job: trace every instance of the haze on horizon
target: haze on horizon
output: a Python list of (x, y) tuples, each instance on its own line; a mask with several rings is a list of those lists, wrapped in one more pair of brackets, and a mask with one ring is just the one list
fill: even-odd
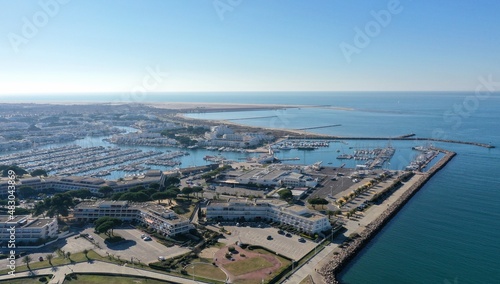
[(492, 0), (478, 2), (466, 1), (416, 1), (404, 0), (340, 1), (318, 0), (313, 3), (305, 1), (224, 0), (170, 1), (110, 1), (29, 0), (25, 1), (0, 1), (0, 35), (0, 94), (43, 93), (126, 92), (133, 90), (152, 92), (279, 91), (456, 91), (474, 90), (478, 84), (478, 78), (490, 76), (496, 81), (500, 81), (500, 33), (499, 2)]

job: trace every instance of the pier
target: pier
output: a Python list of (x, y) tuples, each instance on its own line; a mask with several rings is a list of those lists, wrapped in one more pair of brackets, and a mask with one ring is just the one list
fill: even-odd
[(298, 128), (293, 130), (302, 130), (319, 129), (324, 128), (337, 127), (342, 125), (340, 124), (330, 124), (332, 125), (318, 126), (302, 128)]
[(225, 119), (229, 121), (244, 120), (250, 120), (254, 119), (269, 118), (273, 118), (278, 117), (277, 115), (274, 115), (270, 116), (261, 116), (251, 117), (239, 118)]
[(324, 278), (326, 283), (340, 283), (335, 277), (362, 249), (383, 227), (411, 198), (430, 178), (447, 164), (456, 154), (456, 153), (440, 149), (435, 149), (446, 154), (443, 158), (434, 165), (426, 173), (419, 173), (418, 179), (391, 205), (379, 216), (376, 219), (366, 226), (364, 230), (357, 237), (341, 250), (341, 252), (333, 256), (326, 265), (321, 268), (319, 272)]
[(476, 142), (466, 141), (447, 139), (431, 138), (419, 137), (406, 137), (402, 136), (396, 137), (343, 137), (324, 135), (311, 135), (307, 136), (302, 136), (289, 136), (289, 139), (307, 139), (311, 140), (316, 139), (325, 140), (325, 139), (348, 140), (398, 140), (402, 141), (406, 140), (411, 141), (429, 141), (449, 143), (470, 145), (475, 146), (487, 148), (492, 149), (497, 147), (491, 144)]

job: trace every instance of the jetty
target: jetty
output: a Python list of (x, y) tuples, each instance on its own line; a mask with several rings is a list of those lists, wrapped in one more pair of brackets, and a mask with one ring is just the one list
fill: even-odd
[(442, 149), (434, 149), (445, 154), (446, 155), (442, 158), (425, 173), (418, 173), (418, 178), (415, 183), (410, 186), (400, 197), (385, 210), (373, 221), (365, 227), (363, 231), (359, 233), (359, 236), (355, 238), (345, 246), (344, 246), (340, 252), (332, 257), (327, 264), (320, 268), (318, 272), (324, 277), (324, 281), (330, 284), (339, 283), (338, 279), (336, 279), (336, 275), (347, 265), (349, 261), (353, 259), (362, 249), (383, 227), (411, 198), (428, 180), (448, 163), (456, 154), (456, 153)]
[(476, 146), (486, 148), (496, 148), (496, 146), (488, 143), (484, 143), (467, 141), (447, 139), (432, 138), (424, 137), (407, 137), (407, 135), (400, 136), (394, 137), (344, 137), (324, 135), (312, 135), (311, 136), (309, 132), (309, 136), (289, 136), (289, 139), (307, 139), (311, 140), (316, 139), (325, 140), (325, 139), (348, 140), (398, 140), (402, 141), (406, 140), (411, 141), (431, 141), (448, 143), (461, 144)]
[(332, 124), (330, 125), (318, 126), (302, 128), (297, 128), (293, 130), (305, 130), (318, 129), (325, 128), (338, 127), (342, 125), (340, 124)]
[(338, 136), (307, 132), (303, 130), (293, 129), (285, 129), (269, 128), (253, 126), (243, 125), (227, 120), (207, 120), (191, 118), (184, 116), (181, 114), (177, 114), (168, 116), (167, 120), (175, 123), (179, 123), (185, 125), (200, 126), (204, 125), (205, 126), (230, 125), (236, 131), (246, 132), (259, 131), (265, 131), (277, 137), (287, 137), (288, 139), (331, 140), (402, 140), (425, 141), (431, 141), (449, 143), (470, 145), (487, 148), (495, 148), (494, 144), (475, 142), (449, 139), (422, 137), (418, 137), (413, 133), (403, 135), (383, 137), (367, 137), (345, 136)]
[(265, 118), (271, 118), (278, 117), (277, 115), (273, 115), (271, 116), (259, 116), (251, 117), (239, 118), (225, 119), (229, 121), (244, 120), (260, 119)]

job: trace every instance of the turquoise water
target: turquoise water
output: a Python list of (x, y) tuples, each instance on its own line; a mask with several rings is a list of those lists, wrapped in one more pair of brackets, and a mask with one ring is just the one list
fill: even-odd
[[(498, 172), (500, 165), (500, 150), (448, 143), (434, 143), (438, 146), (455, 151), (459, 154), (422, 188), (401, 211), (351, 263), (341, 276), (341, 280), (346, 283), (500, 283), (500, 209), (500, 179)], [(196, 114), (190, 116), (207, 119), (227, 119), (269, 116), (274, 117), (239, 120), (234, 122), (264, 127), (297, 128), (338, 124), (342, 126), (310, 130), (320, 133), (348, 136), (395, 136), (412, 133), (422, 137), (446, 138), (489, 143), (500, 147), (500, 95), (495, 94), (484, 100), (474, 100), (474, 94), (465, 92), (456, 93), (277, 93), (165, 94), (149, 95), (143, 100), (150, 102), (220, 102), (307, 105), (326, 105), (352, 109), (344, 110), (321, 108), (289, 108), (285, 110)], [(386, 141), (348, 141), (348, 145), (333, 142), (329, 148), (309, 152), (299, 151), (279, 152), (278, 156), (302, 158), (296, 163), (310, 163), (319, 160), (337, 165), (339, 161), (335, 159), (337, 149), (347, 152), (348, 147), (365, 147), (377, 145), (386, 145)], [(413, 158), (416, 152), (409, 150), (412, 146), (421, 145), (424, 141), (391, 141), (398, 150), (387, 167), (399, 169)], [(88, 97), (87, 101), (114, 101), (118, 95), (107, 94), (96, 98)], [(186, 156), (183, 166), (197, 164), (204, 151), (195, 156)], [(45, 101), (52, 99), (44, 96)]]
[[(450, 163), (419, 191), (403, 209), (359, 255), (354, 259), (341, 276), (343, 283), (500, 283), (500, 242), (500, 179), (497, 172), (500, 167), (500, 154), (498, 149), (487, 149), (465, 145), (437, 143), (437, 145), (459, 153)], [(238, 120), (239, 123), (268, 127), (299, 128), (305, 126), (318, 126), (330, 124), (343, 124), (339, 127), (316, 129), (315, 132), (342, 135), (376, 136), (399, 135), (413, 132), (422, 137), (436, 137), (443, 136), (447, 138), (491, 143), (500, 147), (500, 112), (500, 102), (498, 94), (478, 103), (476, 107), (466, 112), (454, 112), (455, 107), (471, 100), (473, 94), (463, 93), (442, 94), (430, 95), (409, 94), (406, 98), (399, 94), (374, 95), (360, 94), (350, 97), (308, 98), (317, 105), (328, 104), (355, 109), (349, 111), (322, 109), (292, 109), (271, 111), (228, 113), (193, 114), (192, 117), (218, 119), (277, 115), (273, 118)], [(411, 154), (404, 152), (396, 154), (393, 160), (407, 160)], [(295, 103), (290, 98), (287, 103)]]

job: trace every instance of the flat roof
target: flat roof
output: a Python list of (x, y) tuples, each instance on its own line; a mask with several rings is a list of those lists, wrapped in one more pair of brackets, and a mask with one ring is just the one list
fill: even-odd
[(28, 217), (28, 215), (13, 215), (14, 219), (10, 220), (11, 215), (0, 215), (0, 222), (4, 223), (6, 222), (10, 222), (15, 223), (23, 219), (24, 218)]
[(37, 219), (33, 222), (24, 227), (24, 228), (41, 227), (42, 227), (52, 222), (54, 220), (51, 218), (41, 218)]

